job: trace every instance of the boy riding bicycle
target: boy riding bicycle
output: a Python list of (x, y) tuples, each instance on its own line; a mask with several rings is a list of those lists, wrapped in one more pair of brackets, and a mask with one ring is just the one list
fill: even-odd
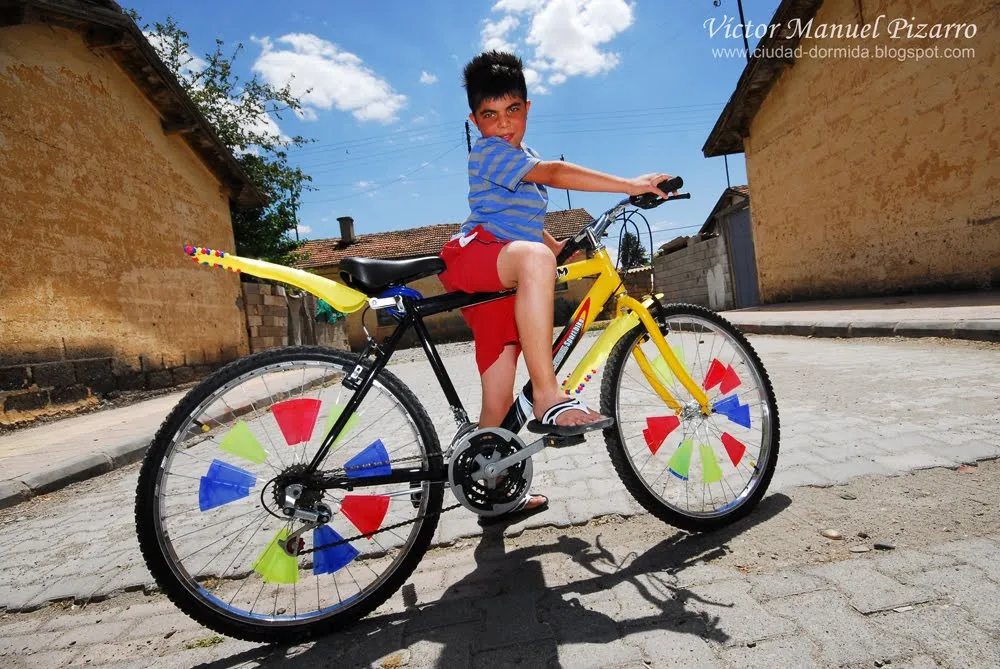
[[(491, 292), (516, 288), (516, 295), (461, 310), (474, 336), (476, 359), (482, 382), (482, 408), (478, 427), (499, 427), (513, 401), (517, 358), (522, 350), (533, 388), (533, 420), (528, 429), (562, 435), (574, 435), (611, 426), (613, 419), (593, 411), (576, 399), (570, 399), (559, 389), (552, 362), (552, 344), (556, 258), (567, 241), (558, 242), (543, 228), (548, 199), (546, 187), (584, 191), (667, 196), (656, 185), (672, 177), (660, 173), (625, 179), (561, 161), (545, 161), (523, 143), (530, 106), (521, 59), (511, 54), (492, 50), (478, 55), (464, 67), (464, 82), (471, 111), (469, 118), (482, 134), (473, 146), (468, 162), (470, 214), (457, 236), (446, 244), (440, 253), (448, 268), (439, 276), (446, 291)], [(514, 513), (541, 511), (549, 501), (542, 495), (528, 495)]]

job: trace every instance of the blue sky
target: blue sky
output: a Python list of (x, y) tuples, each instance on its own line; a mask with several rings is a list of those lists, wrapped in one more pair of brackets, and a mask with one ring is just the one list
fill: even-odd
[[(308, 110), (303, 119), (287, 115), (276, 122), (282, 133), (318, 140), (293, 154), (293, 160), (312, 176), (316, 191), (305, 193), (299, 217), (302, 237), (315, 239), (340, 236), (336, 216), (352, 215), (358, 234), (462, 221), (468, 213), (464, 122), (469, 111), (461, 81), (461, 66), (485, 46), (512, 45), (529, 67), (529, 98), (533, 101), (525, 141), (549, 160), (560, 158), (626, 177), (659, 170), (683, 176), (692, 200), (667, 204), (650, 213), (654, 245), (697, 231), (727, 183), (723, 158), (704, 159), (700, 150), (746, 64), (742, 57), (713, 58), (712, 47), (742, 46), (742, 40), (710, 35), (704, 21), (739, 15), (735, 0), (714, 7), (711, 0), (523, 0), (395, 2), (296, 1), (287, 3), (248, 3), (232, 0), (155, 2), (146, 0), (131, 4), (148, 23), (172, 15), (190, 35), (194, 56), (209, 51), (218, 37), (228, 44), (245, 43), (236, 67), (244, 77), (253, 72), (278, 85), (292, 75)], [(570, 201), (596, 215), (616, 201), (617, 195), (573, 192)], [(747, 21), (767, 22), (779, 0), (744, 3)], [(730, 183), (746, 184), (745, 162), (740, 154), (729, 158)], [(567, 208), (566, 191), (550, 191), (550, 210)]]

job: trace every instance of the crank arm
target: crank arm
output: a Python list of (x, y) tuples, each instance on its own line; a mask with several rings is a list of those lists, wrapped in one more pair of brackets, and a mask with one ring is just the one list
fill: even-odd
[(546, 438), (543, 437), (515, 453), (502, 459), (487, 465), (471, 474), (471, 478), (475, 480), (481, 481), (487, 478), (495, 478), (504, 470), (512, 466), (529, 458), (542, 450), (546, 447)]

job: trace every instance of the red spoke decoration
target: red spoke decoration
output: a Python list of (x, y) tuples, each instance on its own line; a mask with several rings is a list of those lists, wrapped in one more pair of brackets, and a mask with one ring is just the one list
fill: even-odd
[(379, 529), (386, 515), (390, 501), (389, 496), (377, 495), (346, 495), (341, 504), (341, 511), (360, 532), (370, 539), (374, 532)]
[(272, 411), (284, 438), (290, 447), (310, 440), (321, 405), (320, 399), (302, 398), (283, 401), (272, 406)]
[(646, 417), (647, 428), (643, 430), (643, 435), (651, 452), (655, 454), (662, 445), (669, 434), (680, 425), (680, 419), (676, 416), (667, 416), (663, 417)]

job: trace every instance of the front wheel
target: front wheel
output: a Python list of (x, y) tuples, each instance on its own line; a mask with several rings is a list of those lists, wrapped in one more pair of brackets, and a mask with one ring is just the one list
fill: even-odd
[[(315, 346), (267, 350), (227, 365), (192, 390), (167, 417), (150, 446), (140, 471), (135, 513), (140, 548), (150, 571), (165, 594), (192, 618), (220, 633), (252, 641), (289, 643), (336, 630), (369, 613), (391, 596), (412, 572), (429, 545), (441, 510), (443, 491), (440, 483), (365, 485), (365, 477), (386, 475), (396, 468), (433, 470), (442, 468), (439, 443), (431, 421), (414, 395), (391, 373), (382, 369), (322, 465), (323, 474), (351, 478), (353, 489), (328, 489), (318, 477), (305, 474), (306, 467), (354, 393), (342, 383), (358, 361), (358, 356)], [(320, 510), (324, 517), (319, 526), (282, 515), (290, 494), (304, 508)]]
[[(609, 357), (601, 388), (601, 413), (615, 417), (616, 424), (604, 431), (609, 456), (627, 489), (646, 510), (667, 523), (689, 531), (709, 531), (723, 527), (747, 515), (763, 497), (775, 470), (779, 447), (779, 417), (771, 383), (759, 357), (741, 332), (717, 313), (694, 305), (672, 304), (655, 316), (661, 331), (678, 361), (709, 397), (712, 413), (706, 417), (672, 371), (641, 323), (623, 336)], [(671, 407), (664, 395), (674, 399), (679, 407)]]

